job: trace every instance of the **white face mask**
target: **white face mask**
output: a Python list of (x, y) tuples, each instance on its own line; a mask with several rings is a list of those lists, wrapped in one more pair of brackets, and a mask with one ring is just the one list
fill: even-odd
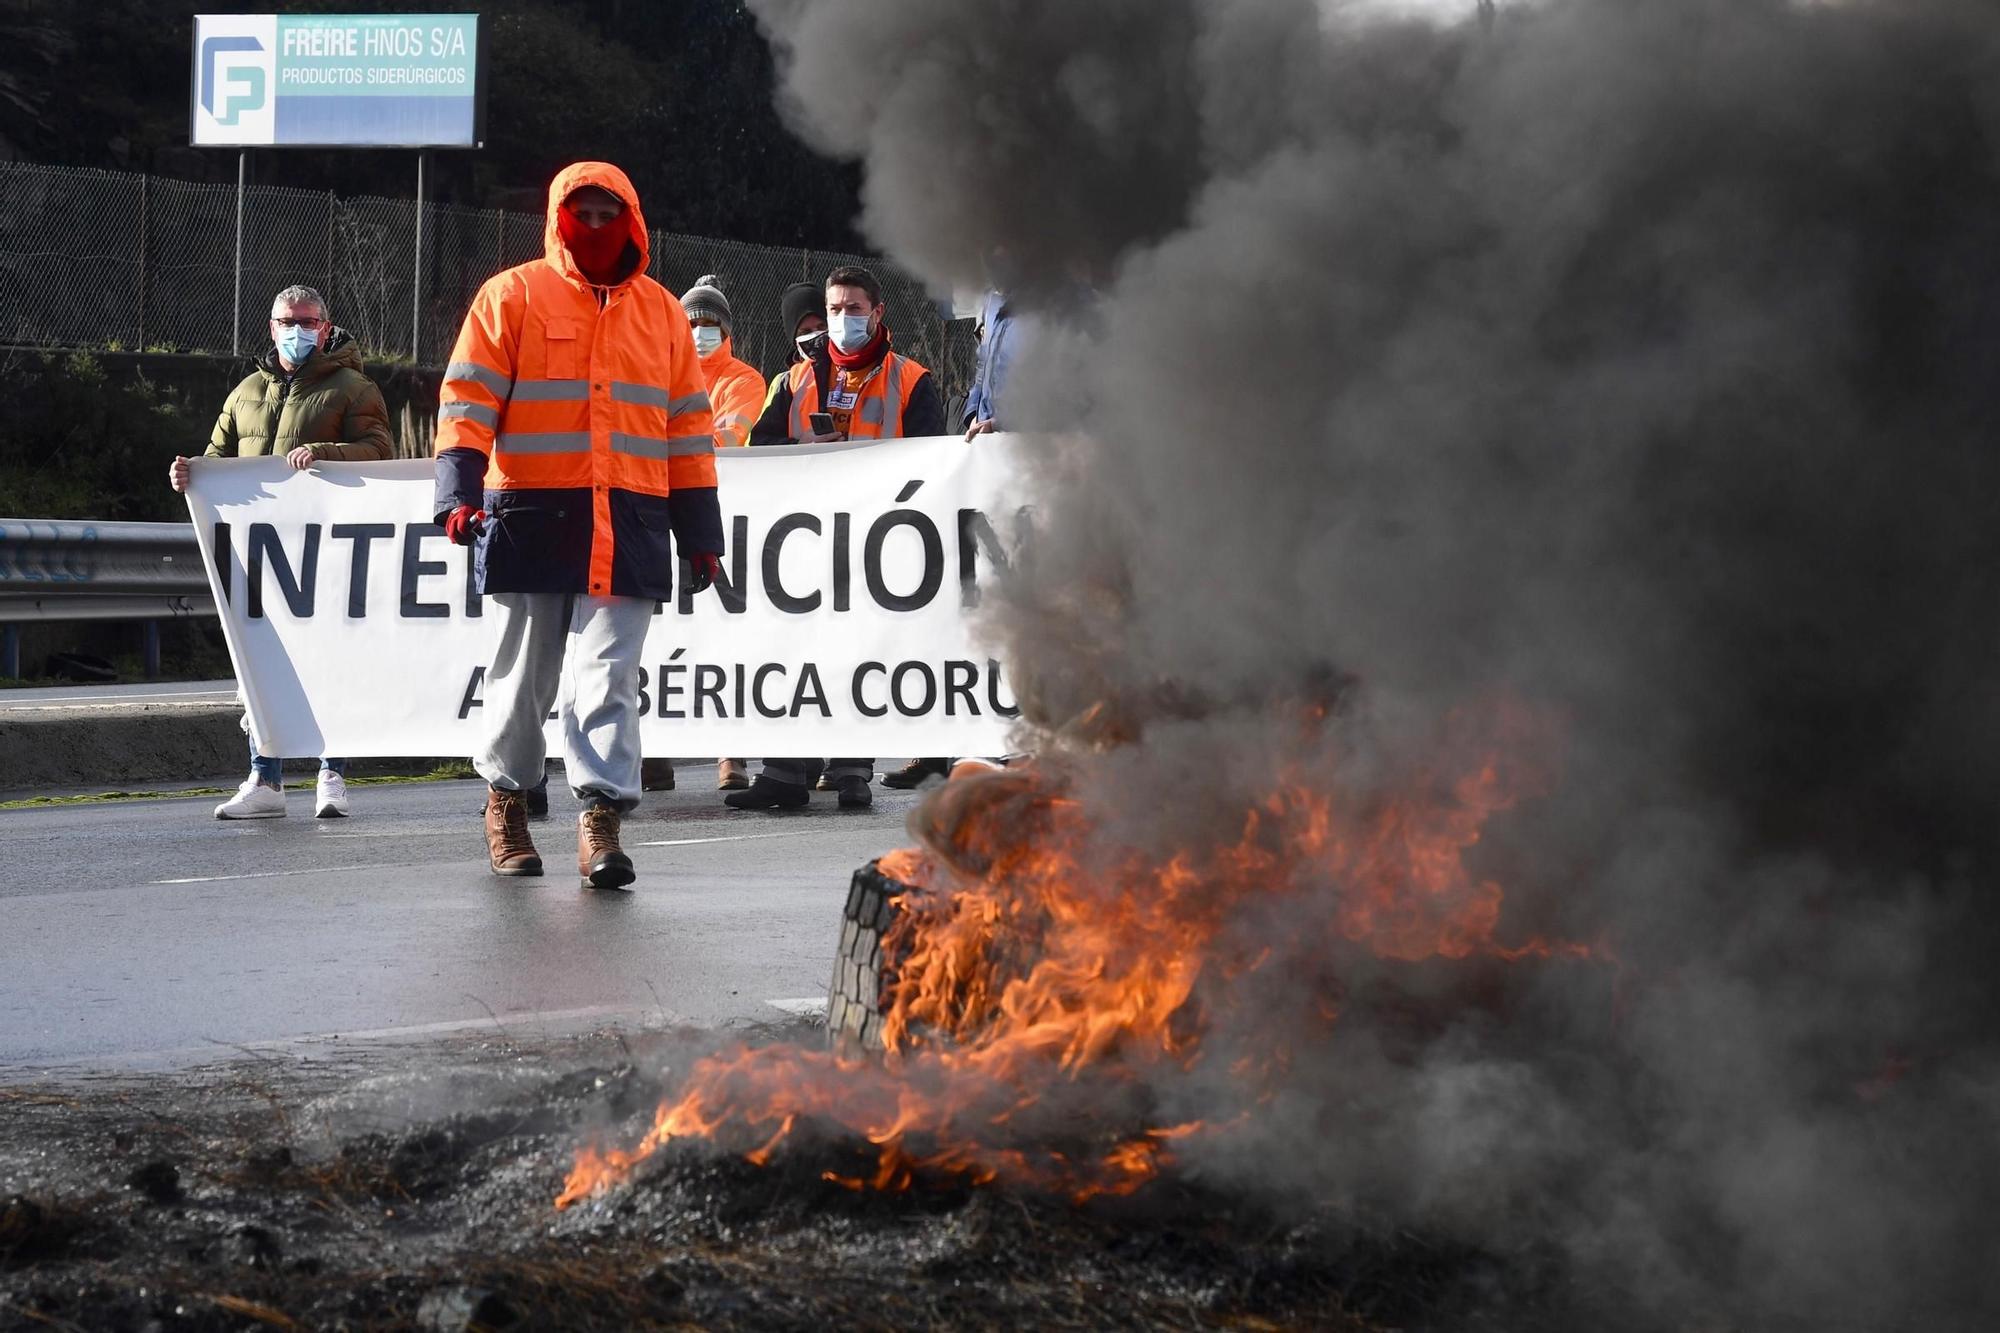
[(834, 314), (829, 317), (829, 335), (835, 346), (850, 354), (859, 351), (871, 338), (870, 315)]
[(694, 344), (699, 355), (705, 357), (710, 355), (719, 349), (725, 337), (723, 330), (716, 326), (694, 326), (692, 331)]

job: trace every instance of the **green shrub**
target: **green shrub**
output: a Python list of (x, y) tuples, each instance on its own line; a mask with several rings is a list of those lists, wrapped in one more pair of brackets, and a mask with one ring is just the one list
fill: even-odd
[(114, 378), (90, 352), (0, 352), (0, 514), (17, 517), (90, 518), (131, 521), (183, 521), (186, 506), (166, 485), (166, 467), (175, 454), (195, 455), (205, 449), (218, 403), (192, 403), (183, 391), (155, 383), (139, 373)]

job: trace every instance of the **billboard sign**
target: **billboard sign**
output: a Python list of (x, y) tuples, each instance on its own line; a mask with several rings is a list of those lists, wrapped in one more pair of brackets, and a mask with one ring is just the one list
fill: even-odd
[(480, 147), (483, 139), (480, 22), (478, 14), (274, 15), (195, 15), (190, 126), (194, 146)]

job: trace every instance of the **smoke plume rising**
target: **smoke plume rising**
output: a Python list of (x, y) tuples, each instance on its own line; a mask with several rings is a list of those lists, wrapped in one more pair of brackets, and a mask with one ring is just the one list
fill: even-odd
[[(977, 281), (1001, 252), (1041, 311), (1007, 407), (1028, 437), (1042, 536), (991, 623), (1052, 762), (1068, 765), (1107, 845), (1166, 850), (1254, 796), (1280, 756), (1351, 782), (1396, 763), (1458, 706), (1501, 693), (1563, 718), (1563, 769), (1550, 794), (1513, 812), (1478, 850), (1515, 922), (1609, 945), (1616, 985), (1554, 975), (1502, 1025), (1469, 1004), (1413, 1056), (1358, 1017), (1303, 1054), (1272, 1113), (1190, 1159), (1217, 1179), (1462, 1235), (1505, 1254), (1552, 1252), (1617, 1311), (1603, 1327), (1980, 1327), (2000, 1306), (2000, 1057), (1994, 868), (2000, 853), (2000, 587), (2000, 14), (1982, 0), (1552, 0), (1422, 20), (1335, 0), (759, 1), (794, 127), (818, 148), (865, 163), (864, 230), (940, 290)], [(1338, 724), (1306, 740), (1279, 703), (1351, 676)], [(1246, 978), (1245, 1013), (1286, 1022), (1285, 988), (1310, 958)], [(1115, 719), (1120, 747), (1062, 746), (1082, 717)], [(1200, 1108), (1200, 1079), (1162, 1094)]]

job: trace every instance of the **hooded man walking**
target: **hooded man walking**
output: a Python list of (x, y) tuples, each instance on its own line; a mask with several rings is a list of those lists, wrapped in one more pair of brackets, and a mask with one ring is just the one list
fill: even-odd
[(540, 875), (543, 864), (528, 835), (523, 792), (543, 778), (543, 720), (559, 699), (567, 780), (580, 802), (577, 873), (588, 886), (619, 889), (636, 875), (618, 840), (622, 813), (636, 806), (640, 793), (639, 664), (656, 603), (672, 599), (675, 546), (688, 561), (695, 592), (707, 588), (720, 570), (723, 534), (716, 490), (714, 422), (686, 312), (676, 298), (645, 274), (650, 242), (634, 187), (615, 165), (585, 161), (563, 169), (549, 187), (544, 257), (503, 272), (483, 285), (464, 322), (443, 381), (437, 437), (435, 515), (453, 542), (475, 546), (476, 583), (497, 610), (497, 642), (485, 682), (485, 743), (474, 764), (490, 785), (484, 821), (491, 869), (499, 875)]

